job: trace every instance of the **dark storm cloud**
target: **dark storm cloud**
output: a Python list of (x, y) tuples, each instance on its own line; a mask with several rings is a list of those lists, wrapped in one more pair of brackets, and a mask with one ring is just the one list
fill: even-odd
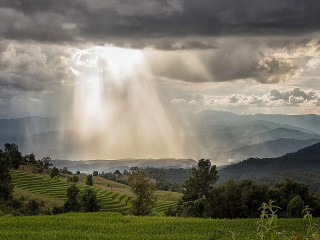
[(190, 0), (134, 0), (130, 1), (124, 0), (112, 0), (108, 1), (100, 0), (77, 0), (69, 1), (57, 0), (53, 1), (33, 0), (0, 0), (0, 33), (3, 38), (18, 39), (32, 39), (42, 41), (71, 41), (92, 40), (114, 42), (127, 40), (128, 44), (135, 40), (143, 38), (154, 39), (168, 37), (201, 36), (250, 35), (276, 35), (299, 34), (318, 31), (320, 27), (320, 2), (316, 0), (205, 0), (198, 1)]

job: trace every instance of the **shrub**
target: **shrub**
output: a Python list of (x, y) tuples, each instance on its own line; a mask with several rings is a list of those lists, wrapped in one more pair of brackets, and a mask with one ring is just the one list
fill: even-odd
[(300, 196), (296, 196), (290, 201), (287, 207), (287, 213), (288, 217), (296, 218), (301, 217), (302, 217), (303, 214), (302, 214), (304, 207), (304, 203), (301, 197)]

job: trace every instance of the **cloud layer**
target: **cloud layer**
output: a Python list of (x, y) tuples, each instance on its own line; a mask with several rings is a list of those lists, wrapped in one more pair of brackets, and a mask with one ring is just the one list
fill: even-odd
[[(29, 39), (41, 41), (82, 41), (87, 38), (96, 41), (121, 42), (125, 44), (133, 44), (133, 39), (156, 39), (168, 37), (205, 36), (255, 35), (262, 36), (269, 35), (300, 34), (318, 31), (320, 24), (320, 3), (316, 0), (306, 0), (302, 1), (296, 0), (227, 0), (223, 1), (217, 0), (204, 0), (200, 1), (188, 0), (116, 0), (105, 1), (101, 0), (79, 0), (67, 1), (59, 0), (53, 1), (31, 0), (27, 1), (19, 0), (0, 0), (0, 34), (3, 38), (14, 39)], [(151, 44), (146, 41), (143, 45)], [(129, 36), (130, 42), (126, 40)]]

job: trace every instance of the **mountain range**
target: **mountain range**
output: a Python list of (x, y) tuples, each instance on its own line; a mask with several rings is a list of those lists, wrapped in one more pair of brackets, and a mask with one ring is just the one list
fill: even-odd
[[(190, 116), (186, 116), (190, 121), (189, 127), (185, 129), (186, 139), (190, 140), (193, 153), (186, 157), (195, 159), (206, 158), (212, 159), (214, 164), (219, 165), (224, 165), (238, 162), (251, 157), (265, 158), (278, 157), (283, 155), (289, 152), (293, 152), (320, 141), (320, 116), (316, 115), (283, 115), (267, 114), (241, 115), (227, 112), (208, 110)], [(76, 146), (72, 140), (73, 136), (73, 132), (67, 129), (61, 130), (59, 124), (59, 118), (27, 117), (26, 118), (10, 119), (0, 119), (0, 146), (7, 142), (13, 142), (17, 144), (22, 152), (26, 154), (33, 152), (40, 158), (45, 156), (49, 156), (54, 159), (67, 159), (75, 153), (79, 146)]]
[(320, 191), (320, 142), (313, 145), (306, 147), (295, 152), (286, 154), (280, 157), (274, 158), (250, 158), (241, 162), (227, 166), (219, 170), (219, 182), (222, 182), (233, 179), (238, 181), (246, 179), (250, 179), (264, 183), (274, 183), (287, 177), (291, 177), (295, 180), (303, 182), (309, 185), (314, 191)]

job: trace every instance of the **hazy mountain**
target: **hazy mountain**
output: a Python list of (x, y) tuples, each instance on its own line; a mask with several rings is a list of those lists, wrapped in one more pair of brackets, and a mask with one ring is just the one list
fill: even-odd
[[(314, 115), (303, 115), (299, 116), (283, 115), (266, 115), (262, 114), (250, 115), (240, 115), (228, 112), (214, 111), (208, 110), (188, 117), (188, 122), (190, 119), (190, 127), (185, 129), (188, 139), (191, 139), (193, 149), (195, 153), (190, 157), (195, 159), (206, 158), (215, 159), (220, 165), (227, 164), (229, 159), (237, 161), (245, 159), (252, 156), (261, 157), (272, 157), (281, 155), (287, 152), (294, 151), (306, 146), (315, 142), (315, 139), (320, 139), (319, 134), (320, 116)], [(52, 158), (65, 159), (76, 155), (79, 146), (76, 146), (72, 140), (75, 136), (71, 131), (65, 132), (60, 131), (59, 123), (59, 119), (55, 118), (27, 117), (18, 119), (4, 119), (0, 120), (0, 146), (7, 142), (12, 142), (16, 143), (24, 154), (34, 152), (39, 158), (45, 156), (51, 156)]]
[[(287, 153), (293, 152), (316, 143), (320, 141), (319, 139), (298, 140), (294, 139), (279, 138), (279, 139), (264, 142), (257, 144), (243, 146), (241, 147), (222, 154), (222, 156), (228, 157), (230, 159), (234, 161), (239, 161), (251, 157), (255, 157), (262, 158), (266, 156), (271, 157), (278, 157), (283, 155)], [(221, 155), (220, 158), (221, 160)]]
[(265, 158), (261, 159), (257, 158), (251, 158), (235, 164), (227, 166), (219, 171), (220, 181), (221, 182), (231, 179), (237, 180), (252, 179), (262, 182), (274, 182), (282, 179), (286, 177), (294, 178), (295, 180), (302, 181), (310, 185), (313, 189), (320, 190), (320, 177), (319, 173), (320, 169), (320, 142), (311, 146), (302, 149), (296, 152), (283, 155), (283, 156), (275, 158)]
[(144, 168), (148, 167), (161, 168), (191, 168), (197, 165), (196, 161), (192, 159), (120, 159), (116, 160), (99, 160), (79, 161), (57, 160), (52, 161), (55, 167), (61, 168), (66, 167), (70, 170), (74, 172), (78, 170), (82, 172), (91, 173), (94, 171), (103, 172), (101, 171), (108, 172), (112, 172), (116, 170), (120, 170), (121, 171), (125, 170), (129, 170), (133, 167), (140, 167)]

